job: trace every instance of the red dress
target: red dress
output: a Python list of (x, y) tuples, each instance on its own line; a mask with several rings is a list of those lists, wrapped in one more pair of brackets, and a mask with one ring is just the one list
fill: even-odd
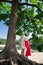
[(28, 56), (26, 57), (31, 56), (30, 47), (29, 42), (28, 44), (28, 40), (26, 40), (25, 39), (24, 44), (26, 48), (26, 52), (25, 56)]

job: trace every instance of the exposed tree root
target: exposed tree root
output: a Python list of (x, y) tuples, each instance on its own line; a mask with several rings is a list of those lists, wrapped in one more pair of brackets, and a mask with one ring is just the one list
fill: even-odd
[[(30, 60), (27, 58), (23, 56), (18, 54), (18, 56), (17, 61), (18, 65), (43, 65), (43, 64), (40, 64)], [(12, 65), (10, 60), (7, 59), (1, 62), (1, 59), (0, 61), (0, 65)]]

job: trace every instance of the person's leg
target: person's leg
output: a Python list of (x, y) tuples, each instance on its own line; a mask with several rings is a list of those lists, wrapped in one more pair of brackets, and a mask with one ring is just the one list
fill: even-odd
[(24, 49), (22, 47), (21, 55), (24, 55)]
[(26, 54), (27, 48), (25, 46), (24, 52), (24, 56), (26, 56)]

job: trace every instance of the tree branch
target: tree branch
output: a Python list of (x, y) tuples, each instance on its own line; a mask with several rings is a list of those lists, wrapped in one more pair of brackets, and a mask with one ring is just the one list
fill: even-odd
[(36, 7), (42, 14), (43, 12), (42, 10), (41, 12), (41, 9), (37, 6), (39, 5), (27, 3), (18, 3), (18, 6), (24, 5)]
[[(27, 3), (23, 2), (25, 3), (18, 3), (18, 6), (20, 6), (24, 5), (36, 7), (43, 15), (43, 10), (42, 12), (38, 5), (34, 4)], [(0, 0), (0, 2), (5, 2), (12, 3), (12, 1), (4, 0)]]

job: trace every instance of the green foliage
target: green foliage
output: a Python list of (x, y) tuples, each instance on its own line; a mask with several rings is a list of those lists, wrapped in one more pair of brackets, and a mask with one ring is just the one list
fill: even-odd
[(31, 3), (36, 4), (37, 4), (38, 0), (30, 0)]
[(21, 2), (23, 0), (18, 0), (18, 2)]
[(10, 17), (9, 14), (0, 14), (0, 20), (6, 21), (7, 18)]
[[(8, 4), (8, 3), (2, 2), (0, 3), (0, 14), (3, 14), (3, 13), (11, 13), (11, 4), (10, 3)], [(10, 5), (9, 4), (10, 4)]]
[(16, 45), (20, 45), (19, 42), (20, 44), (20, 40), (16, 40)]
[(6, 39), (4, 39), (0, 38), (0, 44), (6, 44)]
[(3, 20), (7, 26), (10, 18), (11, 8), (11, 4), (9, 5), (10, 4), (3, 2), (5, 3), (1, 2), (0, 5), (0, 21)]
[[(39, 10), (38, 9), (34, 7), (30, 7), (29, 5), (29, 7), (27, 6), (21, 5), (23, 6), (19, 6), (18, 9), (17, 15), (18, 13), (18, 19), (16, 25), (16, 34), (18, 35), (22, 35), (23, 34), (27, 36), (31, 33), (32, 33), (32, 38), (30, 38), (31, 42), (31, 43), (36, 44), (41, 44), (42, 47), (43, 43), (42, 39), (43, 41), (43, 35), (42, 37), (43, 33), (43, 14), (39, 12)], [(0, 5), (0, 21), (3, 20), (5, 24), (9, 25), (10, 16), (11, 10), (11, 3), (9, 6), (9, 3), (5, 3), (1, 2)], [(42, 11), (43, 9), (43, 0), (23, 0), (26, 2), (27, 2), (38, 5)], [(23, 2), (22, 0), (18, 0), (18, 2)], [(41, 35), (41, 36), (40, 37), (40, 35)]]
[(27, 2), (30, 0), (25, 0)]

